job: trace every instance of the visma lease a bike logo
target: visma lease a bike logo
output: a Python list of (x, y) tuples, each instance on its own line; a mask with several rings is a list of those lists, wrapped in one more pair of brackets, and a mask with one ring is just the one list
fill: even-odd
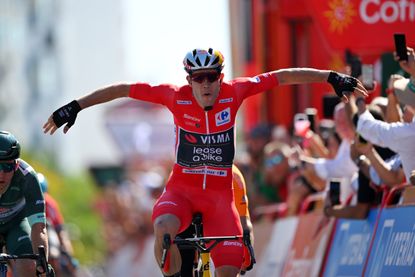
[(223, 167), (231, 167), (235, 151), (234, 146), (234, 130), (233, 127), (225, 131), (208, 135), (190, 132), (180, 128), (179, 133), (179, 137), (177, 153), (177, 163), (183, 166), (190, 167), (196, 167), (208, 165), (208, 166)]

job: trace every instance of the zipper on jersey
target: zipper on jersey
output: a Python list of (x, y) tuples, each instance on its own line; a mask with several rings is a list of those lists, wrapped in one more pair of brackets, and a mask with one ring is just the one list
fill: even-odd
[[(208, 111), (205, 111), (205, 116), (206, 130), (206, 134), (209, 135), (210, 133), (209, 126), (208, 115)], [(208, 169), (207, 165), (205, 163), (205, 169), (203, 181), (203, 190), (207, 189), (206, 188), (207, 171)], [(210, 140), (207, 146), (208, 147), (210, 147)]]

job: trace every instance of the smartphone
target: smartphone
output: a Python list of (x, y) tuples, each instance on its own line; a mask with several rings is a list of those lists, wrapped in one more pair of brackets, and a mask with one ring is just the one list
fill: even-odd
[(310, 122), (308, 119), (307, 115), (304, 113), (296, 113), (294, 117), (294, 129), (295, 135), (299, 137), (304, 138), (310, 128)]
[(338, 179), (332, 179), (330, 180), (330, 184), (329, 193), (330, 201), (333, 206), (336, 205), (340, 204), (340, 180)]
[(349, 74), (353, 77), (358, 78), (361, 74), (362, 66), (361, 61), (358, 55), (354, 54), (349, 50), (347, 49), (345, 52), (345, 59), (346, 63), (350, 66), (351, 74)]
[(407, 61), (408, 59), (407, 51), (406, 46), (406, 41), (405, 34), (396, 33), (395, 35), (394, 33), (395, 50), (399, 59), (399, 61)]
[(317, 109), (310, 107), (305, 109), (305, 114), (306, 114), (308, 119), (310, 123), (310, 130), (312, 130), (314, 132), (316, 129), (316, 125)]
[(374, 88), (374, 78), (373, 65), (371, 64), (363, 64), (362, 67), (362, 82), (365, 89), (369, 90), (373, 90)]

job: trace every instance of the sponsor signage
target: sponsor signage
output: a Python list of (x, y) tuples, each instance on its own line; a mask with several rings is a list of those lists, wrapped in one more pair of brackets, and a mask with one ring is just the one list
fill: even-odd
[(212, 166), (217, 167), (226, 167), (228, 168), (232, 166), (235, 151), (234, 146), (234, 129), (233, 127), (225, 131), (209, 134), (203, 134), (187, 131), (181, 128), (179, 130), (179, 139), (177, 153), (177, 164), (187, 167)]
[(319, 30), (327, 40), (331, 47), (338, 49), (359, 49), (368, 51), (370, 49), (381, 49), (384, 51), (392, 51), (394, 48), (393, 34), (397, 32), (407, 34), (407, 41), (415, 41), (415, 0), (315, 0), (313, 1), (305, 1), (310, 14)]
[(401, 206), (399, 207), (387, 208), (383, 210), (379, 220), (379, 223), (371, 253), (365, 274), (365, 276), (415, 276), (415, 206)]
[(333, 219), (329, 219), (322, 214), (317, 212), (313, 212), (305, 215), (300, 215), (298, 224), (292, 245), (287, 254), (286, 261), (282, 276), (295, 276), (310, 277), (319, 276), (324, 257), (328, 244), (329, 239), (335, 220)]
[(328, 277), (335, 276), (362, 276), (370, 245), (372, 238), (377, 216), (379, 211), (378, 209), (372, 209), (369, 214), (367, 219), (363, 220), (345, 219), (339, 219), (337, 223), (334, 237), (331, 246), (327, 262), (325, 267), (324, 276)]
[(283, 218), (276, 221), (273, 227), (272, 234), (269, 242), (264, 252), (259, 259), (259, 264), (255, 267), (257, 267), (257, 272), (255, 276), (262, 277), (277, 276), (281, 276), (284, 266), (287, 255), (286, 254), (290, 248), (292, 242), (295, 234), (298, 222), (298, 217), (286, 217), (288, 218)]

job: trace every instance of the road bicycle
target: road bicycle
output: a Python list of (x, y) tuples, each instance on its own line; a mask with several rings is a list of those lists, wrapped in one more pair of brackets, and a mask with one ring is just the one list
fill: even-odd
[[(13, 261), (21, 259), (29, 259), (37, 261), (37, 265), (39, 265), (42, 267), (46, 277), (56, 277), (53, 271), (54, 270), (49, 268), (46, 257), (46, 253), (44, 247), (42, 246), (38, 247), (38, 254), (27, 254), (15, 255), (11, 255), (4, 253), (0, 253), (0, 277), (7, 277), (8, 267), (8, 263), (9, 261)], [(35, 276), (39, 277), (43, 275), (37, 272)]]
[[(196, 254), (194, 266), (194, 276), (199, 277), (211, 277), (210, 270), (210, 251), (218, 244), (223, 241), (230, 240), (237, 240), (241, 238), (241, 236), (223, 236), (203, 237), (202, 232), (202, 216), (198, 213), (193, 217), (192, 224), (195, 228), (194, 237), (184, 238), (177, 237), (172, 241), (169, 234), (165, 234), (163, 240), (163, 250), (160, 268), (164, 268), (168, 252), (169, 249), (172, 243), (176, 244), (179, 249), (191, 249), (196, 250)], [(253, 248), (251, 244), (249, 232), (244, 232), (243, 239), (244, 244), (248, 248), (251, 260), (251, 264), (249, 267), (250, 270), (256, 262)], [(245, 272), (241, 272), (242, 276)]]

